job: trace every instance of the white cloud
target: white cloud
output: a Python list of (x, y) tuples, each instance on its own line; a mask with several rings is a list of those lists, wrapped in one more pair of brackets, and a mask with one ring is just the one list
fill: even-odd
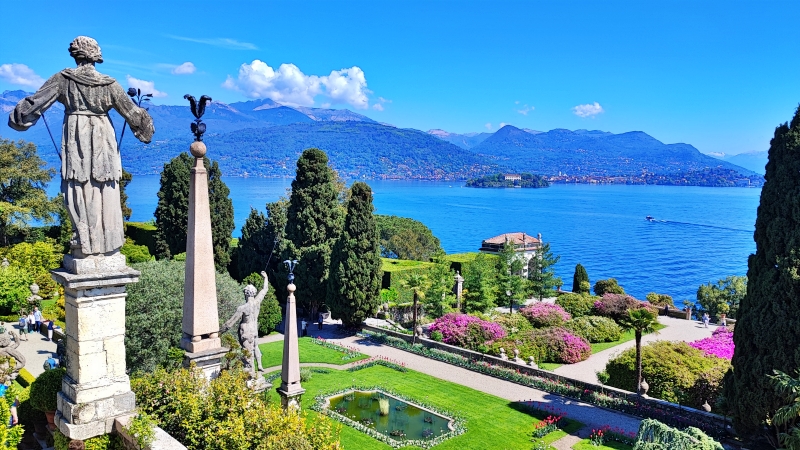
[(377, 103), (373, 105), (372, 108), (373, 109), (377, 111), (384, 111), (384, 107), (379, 103)]
[(179, 75), (188, 74), (193, 74), (196, 70), (196, 68), (192, 62), (184, 62), (184, 63), (172, 69), (171, 73)]
[(241, 42), (234, 39), (226, 38), (193, 38), (171, 35), (167, 35), (167, 37), (178, 40), (184, 41), (204, 44), (234, 50), (258, 50), (258, 48), (255, 44), (247, 42)]
[(155, 97), (166, 97), (167, 95), (165, 92), (159, 91), (155, 89), (154, 85), (154, 81), (150, 81), (140, 80), (129, 75), (126, 75), (127, 82), (129, 87), (140, 89), (142, 92), (142, 94), (151, 94)]
[(392, 103), (392, 100), (389, 100), (382, 97), (378, 97), (378, 101), (381, 103)]
[(331, 103), (327, 102), (320, 104), (321, 109), (322, 108), (329, 108), (331, 107)]
[(604, 110), (598, 102), (594, 102), (593, 104), (588, 104), (578, 105), (573, 108), (574, 114), (580, 117), (592, 117), (596, 115), (604, 112)]
[(498, 129), (502, 128), (507, 125), (506, 123), (502, 122), (501, 122), (498, 127)]
[(38, 88), (43, 84), (45, 80), (37, 74), (25, 64), (12, 63), (10, 64), (4, 64), (0, 65), (0, 77), (10, 83), (34, 88)]
[[(528, 112), (532, 111), (536, 108), (534, 107), (526, 104), (520, 109), (519, 109), (514, 110), (520, 114), (527, 116)], [(519, 104), (519, 101), (514, 103)]]
[(315, 97), (322, 94), (328, 102), (348, 104), (358, 109), (367, 109), (369, 105), (367, 94), (372, 93), (367, 88), (364, 72), (357, 66), (332, 72), (327, 76), (305, 75), (295, 64), (282, 64), (276, 70), (260, 60), (254, 60), (251, 64), (241, 64), (236, 80), (229, 75), (222, 86), (231, 89), (239, 91), (251, 98), (269, 98), (274, 101), (292, 106), (313, 106)]
[(492, 129), (492, 125), (491, 123), (487, 123), (484, 125), (487, 130), (491, 131)]

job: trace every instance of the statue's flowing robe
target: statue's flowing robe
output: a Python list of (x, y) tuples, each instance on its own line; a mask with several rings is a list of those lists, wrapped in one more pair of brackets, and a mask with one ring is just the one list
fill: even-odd
[(20, 101), (9, 117), (9, 126), (21, 132), (35, 124), (44, 112), (57, 100), (65, 106), (65, 113), (62, 131), (61, 154), (61, 189), (75, 234), (74, 248), (86, 255), (110, 254), (119, 250), (125, 242), (120, 200), (119, 182), (123, 173), (113, 125), (107, 114), (113, 108), (126, 120), (137, 139), (147, 143), (151, 141), (154, 131), (152, 119), (147, 112), (133, 103), (123, 88), (112, 78), (97, 72), (93, 65), (84, 65), (74, 69), (66, 69), (52, 76), (35, 94)]

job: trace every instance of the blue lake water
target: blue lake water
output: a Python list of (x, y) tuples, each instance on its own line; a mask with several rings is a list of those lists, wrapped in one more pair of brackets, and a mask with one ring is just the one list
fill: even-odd
[[(614, 277), (631, 294), (642, 299), (650, 291), (672, 295), (676, 301), (693, 300), (699, 285), (732, 275), (746, 275), (748, 254), (755, 252), (753, 234), (760, 189), (608, 185), (555, 185), (546, 189), (485, 189), (463, 188), (459, 183), (400, 181), (369, 181), (375, 195), (376, 213), (410, 217), (425, 223), (440, 240), (447, 253), (477, 251), (481, 240), (504, 233), (520, 231), (533, 235), (540, 233), (561, 259), (555, 270), (565, 283), (564, 289), (570, 289), (575, 263), (585, 265), (592, 283), (599, 279)], [(238, 235), (251, 206), (263, 211), (265, 204), (285, 195), (291, 183), (291, 179), (225, 178), (233, 199), (236, 227), (233, 235)], [(150, 221), (156, 206), (159, 176), (135, 176), (127, 191), (134, 221)], [(647, 214), (665, 222), (649, 222), (644, 219)]]

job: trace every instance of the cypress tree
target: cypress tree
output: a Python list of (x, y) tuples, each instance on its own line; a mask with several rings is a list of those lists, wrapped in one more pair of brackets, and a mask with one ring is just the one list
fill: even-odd
[(341, 318), (346, 327), (358, 326), (365, 319), (376, 310), (380, 302), (381, 264), (378, 232), (373, 212), (372, 192), (369, 186), (362, 182), (355, 182), (351, 188), (343, 229), (333, 249), (331, 257), (331, 266), (327, 302), (334, 318)]
[[(300, 261), (295, 269), (296, 301), (313, 317), (327, 296), (331, 251), (341, 229), (343, 212), (338, 200), (338, 193), (335, 183), (336, 177), (333, 170), (329, 167), (327, 155), (319, 149), (312, 148), (304, 151), (297, 162), (297, 170), (287, 211), (287, 220), (285, 230), (285, 238), (282, 242), (282, 260), (295, 259)], [(282, 265), (281, 275), (286, 272)]]
[[(186, 251), (190, 173), (191, 169), (194, 165), (194, 158), (184, 152), (165, 164), (161, 176), (157, 207), (155, 213), (157, 230), (156, 235), (156, 258), (165, 259)], [(230, 260), (230, 238), (234, 227), (232, 202), (229, 197), (230, 190), (221, 179), (221, 172), (216, 161), (212, 163), (208, 158), (204, 158), (204, 165), (208, 173), (209, 201), (211, 220), (215, 267), (218, 272), (225, 271)]]
[[(285, 199), (266, 204), (267, 215), (261, 212), (251, 208), (251, 212), (241, 230), (242, 235), (237, 250), (237, 270), (240, 281), (254, 273), (258, 274), (262, 270), (266, 269), (270, 277), (271, 284), (280, 286), (281, 283), (276, 283), (274, 277), (280, 258), (280, 242), (283, 237), (286, 220), (286, 209), (289, 202)], [(286, 283), (282, 283), (284, 288)]]
[(764, 185), (762, 189), (755, 228), (756, 253), (749, 256), (746, 295), (741, 301), (734, 337), (735, 348), (732, 360), (733, 372), (726, 385), (726, 396), (732, 409), (734, 425), (739, 433), (752, 433), (758, 431), (764, 420), (772, 416), (782, 404), (781, 399), (772, 388), (767, 377), (776, 369), (786, 373), (795, 373), (800, 367), (800, 290), (800, 215), (800, 176), (800, 107), (790, 125), (784, 124), (777, 127), (770, 145)]
[(584, 282), (589, 283), (589, 278), (584, 266), (578, 263), (575, 268), (573, 280), (572, 292), (579, 293), (588, 292), (581, 289), (581, 283)]

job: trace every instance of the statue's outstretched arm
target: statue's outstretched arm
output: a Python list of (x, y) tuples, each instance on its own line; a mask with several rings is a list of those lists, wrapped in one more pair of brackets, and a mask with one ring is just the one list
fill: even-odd
[(264, 279), (263, 288), (260, 290), (255, 298), (255, 302), (259, 304), (262, 302), (267, 292), (268, 292), (269, 284), (267, 273), (264, 271), (260, 272)]
[(127, 122), (134, 134), (136, 138), (145, 143), (150, 143), (155, 131), (152, 118), (146, 110), (135, 105), (119, 83), (115, 82), (108, 86), (114, 107)]
[(50, 78), (45, 83), (36, 93), (21, 100), (9, 115), (8, 126), (17, 131), (24, 131), (33, 126), (50, 106), (57, 100), (60, 90), (60, 84), (63, 80), (63, 76), (59, 72)]
[(241, 305), (235, 312), (223, 325), (220, 330), (221, 333), (228, 331), (237, 321), (241, 319), (243, 314)]

